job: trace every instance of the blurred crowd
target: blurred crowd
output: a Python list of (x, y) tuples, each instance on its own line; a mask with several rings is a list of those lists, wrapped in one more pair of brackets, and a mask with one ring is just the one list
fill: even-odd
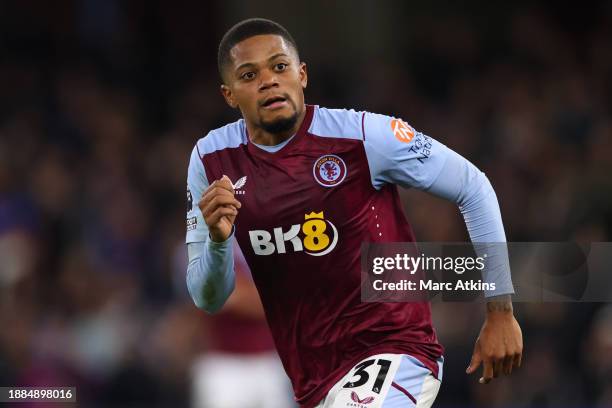
[[(211, 319), (192, 305), (185, 286), (185, 183), (189, 155), (196, 140), (209, 130), (239, 118), (220, 98), (215, 49), (222, 32), (244, 16), (222, 2), (76, 0), (59, 3), (28, 0), (0, 3), (0, 353), (0, 386), (70, 385), (78, 387), (80, 406), (189, 407), (193, 359), (208, 351)], [(374, 27), (390, 53), (341, 55), (345, 49), (308, 41), (310, 25), (288, 24), (281, 13), (260, 16), (275, 18), (293, 32), (310, 69), (307, 103), (367, 110), (397, 116), (467, 157), (489, 176), (499, 199), (508, 241), (611, 241), (612, 231), (612, 2), (593, 2), (591, 8), (578, 10), (556, 6), (514, 5), (490, 18), (483, 9), (439, 11), (434, 6), (412, 13), (409, 3), (391, 1), (385, 7), (406, 25), (380, 23)], [(482, 305), (434, 304), (435, 327), (447, 351), (444, 380), (437, 406), (612, 406), (612, 306), (592, 303), (516, 304), (515, 309), (525, 337), (524, 366), (511, 377), (483, 387), (465, 373), (484, 313)], [(406, 212), (420, 241), (463, 241), (468, 237), (457, 207), (419, 192), (402, 191)], [(343, 37), (342, 24), (320, 30), (333, 37)], [(329, 42), (339, 47), (347, 38)], [(324, 10), (323, 0), (312, 4)]]

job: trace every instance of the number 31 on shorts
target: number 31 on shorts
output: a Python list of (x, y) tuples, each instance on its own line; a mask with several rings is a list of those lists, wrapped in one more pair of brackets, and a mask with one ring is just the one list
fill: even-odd
[(385, 408), (430, 407), (434, 400), (439, 388), (440, 383), (422, 363), (412, 356), (393, 354), (382, 354), (369, 357), (356, 364), (329, 392), (324, 400), (316, 408)]
[[(358, 377), (358, 379), (354, 381), (348, 381), (342, 388), (356, 388), (371, 384), (373, 378), (374, 381), (371, 388), (372, 392), (380, 394), (384, 382), (388, 375), (389, 369), (391, 367), (392, 361), (388, 359), (384, 359), (370, 359), (362, 362), (356, 365), (352, 373), (354, 377)], [(371, 371), (378, 372), (373, 376), (369, 375)], [(374, 366), (375, 370), (366, 370), (372, 366)]]

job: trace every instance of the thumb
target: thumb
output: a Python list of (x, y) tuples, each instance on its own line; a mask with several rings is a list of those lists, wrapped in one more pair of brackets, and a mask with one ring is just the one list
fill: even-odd
[(234, 186), (231, 180), (228, 176), (224, 174), (221, 178), (220, 181), (226, 183), (232, 188), (232, 193), (233, 191), (233, 186)]
[(476, 345), (469, 365), (466, 370), (466, 374), (471, 374), (476, 371), (476, 370), (480, 365), (482, 361), (481, 355), (480, 352), (480, 348)]

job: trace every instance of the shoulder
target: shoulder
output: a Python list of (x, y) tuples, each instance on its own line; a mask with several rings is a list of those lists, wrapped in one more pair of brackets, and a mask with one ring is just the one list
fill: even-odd
[(243, 118), (224, 126), (210, 131), (203, 137), (198, 140), (194, 149), (196, 150), (200, 158), (206, 155), (222, 150), (230, 148), (234, 148), (247, 143), (244, 122)]
[(366, 142), (368, 140), (368, 136), (376, 138), (380, 136), (385, 136), (389, 133), (405, 132), (409, 133), (414, 131), (411, 127), (401, 120), (392, 116), (362, 111), (356, 111), (352, 109), (332, 109), (316, 106), (312, 123), (308, 132), (313, 135), (321, 137), (336, 138), (359, 140)]
[(365, 112), (356, 111), (352, 109), (332, 109), (316, 106), (309, 132), (313, 135), (321, 137), (338, 138), (363, 140), (363, 123)]

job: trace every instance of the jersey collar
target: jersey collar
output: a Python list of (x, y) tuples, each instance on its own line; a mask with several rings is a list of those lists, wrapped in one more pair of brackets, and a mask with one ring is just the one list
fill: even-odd
[(245, 125), (244, 129), (246, 136), (248, 150), (252, 154), (259, 157), (268, 159), (282, 157), (290, 153), (307, 132), (311, 125), (314, 113), (314, 105), (305, 105), (306, 112), (301, 125), (294, 137), (283, 147), (279, 150), (275, 152), (269, 152), (260, 148), (250, 141), (248, 131)]

